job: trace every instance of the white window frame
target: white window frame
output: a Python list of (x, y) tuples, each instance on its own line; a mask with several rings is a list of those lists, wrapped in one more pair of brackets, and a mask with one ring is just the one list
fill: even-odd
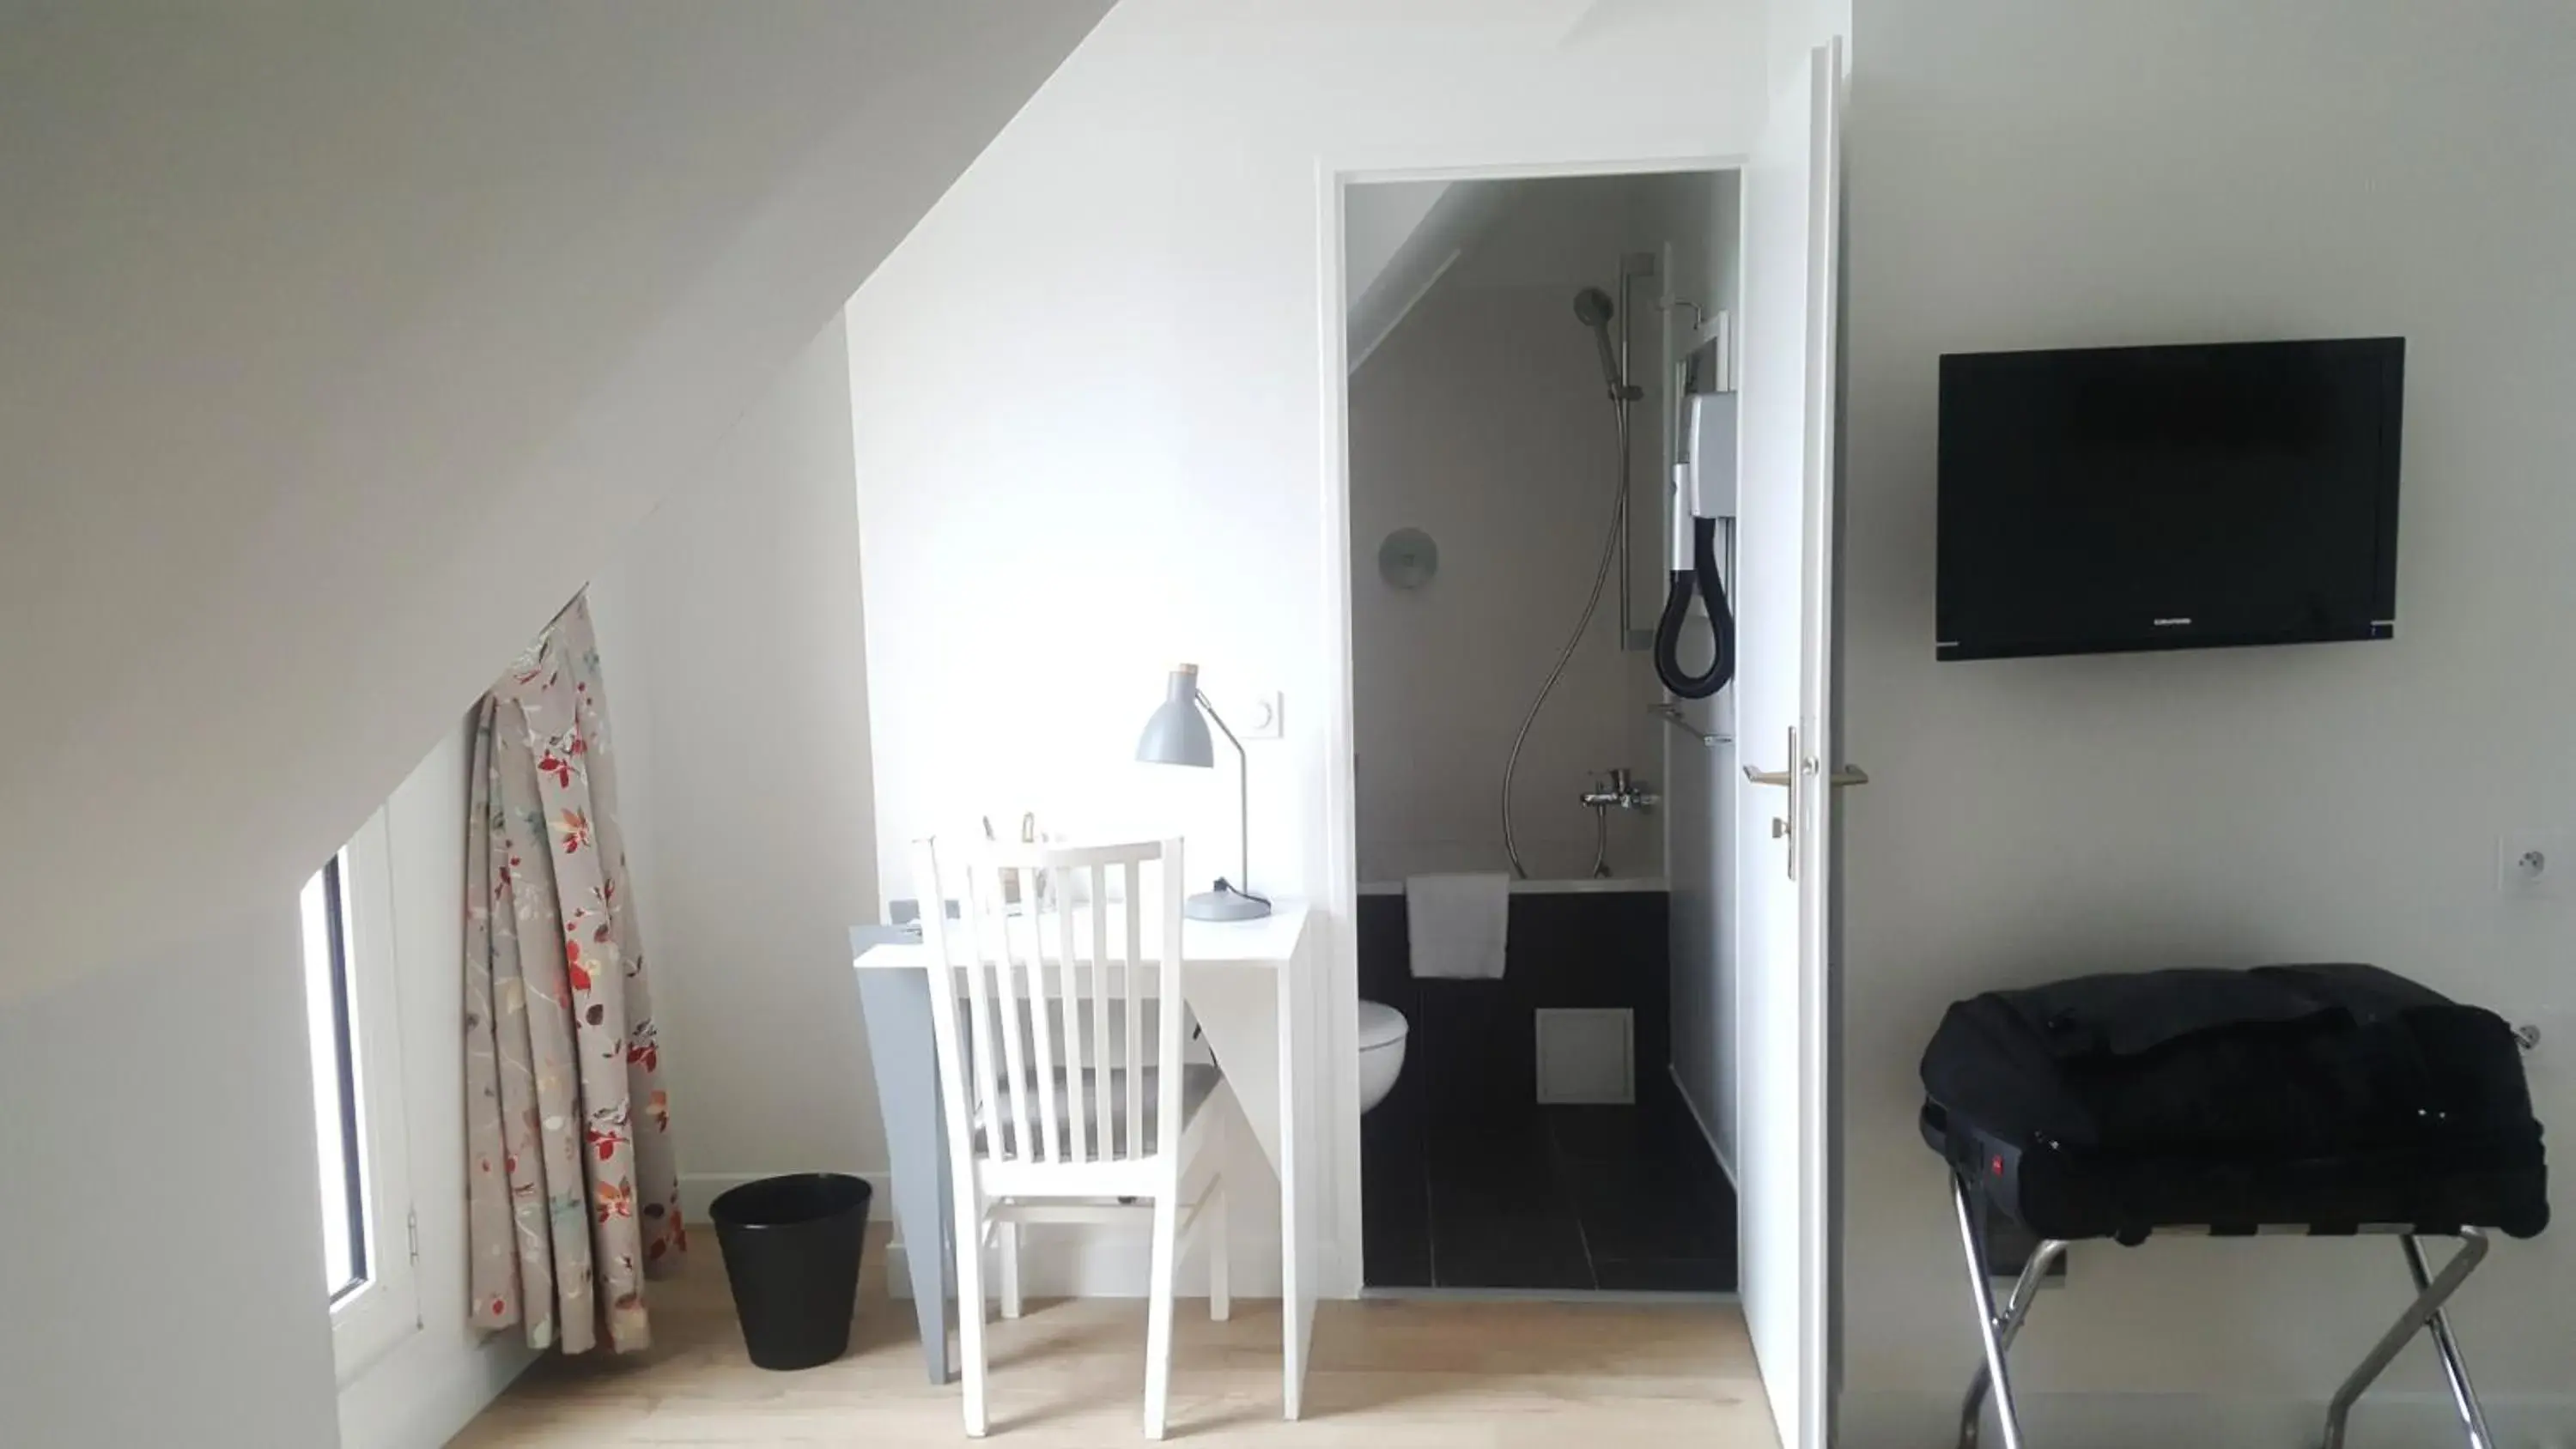
[(331, 1315), (337, 1378), (345, 1386), (421, 1329), (417, 1228), (410, 1178), (402, 1044), (402, 1009), (388, 812), (380, 809), (355, 835), (340, 855), (342, 904), (345, 921), (353, 1082), (360, 1141), (366, 1274), (363, 1282), (331, 1303)]

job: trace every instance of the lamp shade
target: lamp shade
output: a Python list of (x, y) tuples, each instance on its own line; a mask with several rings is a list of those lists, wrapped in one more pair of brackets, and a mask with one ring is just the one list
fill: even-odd
[(1166, 698), (1148, 719), (1138, 743), (1135, 758), (1141, 762), (1207, 767), (1214, 765), (1213, 741), (1207, 723), (1197, 704), (1197, 669), (1186, 665), (1170, 672)]

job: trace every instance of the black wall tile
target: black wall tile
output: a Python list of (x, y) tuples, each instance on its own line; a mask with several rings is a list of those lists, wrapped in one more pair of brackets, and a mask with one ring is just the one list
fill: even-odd
[(1624, 1007), (1633, 1011), (1640, 1088), (1664, 1079), (1670, 1056), (1670, 994), (1667, 895), (1659, 890), (1514, 895), (1502, 981), (1415, 980), (1411, 977), (1403, 897), (1366, 895), (1359, 900), (1358, 942), (1360, 994), (1402, 1010), (1411, 1024), (1405, 1077), (1426, 1079), (1432, 1130), (1449, 1121), (1518, 1117), (1536, 1106), (1535, 1013), (1543, 1007)]

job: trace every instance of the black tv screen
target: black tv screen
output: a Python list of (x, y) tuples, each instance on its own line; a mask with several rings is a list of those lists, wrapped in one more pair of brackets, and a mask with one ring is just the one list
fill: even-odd
[(2404, 339), (2368, 339), (1955, 354), (1940, 359), (1937, 657), (1965, 659), (2388, 638), (2393, 632)]

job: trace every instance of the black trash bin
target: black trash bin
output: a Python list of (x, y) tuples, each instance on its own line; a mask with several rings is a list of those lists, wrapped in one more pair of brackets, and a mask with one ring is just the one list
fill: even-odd
[(773, 1370), (805, 1369), (834, 1361), (847, 1350), (853, 1320), (859, 1269), (873, 1188), (866, 1180), (841, 1174), (813, 1173), (764, 1179), (734, 1187), (716, 1198), (710, 1209), (749, 1358), (755, 1366)]

